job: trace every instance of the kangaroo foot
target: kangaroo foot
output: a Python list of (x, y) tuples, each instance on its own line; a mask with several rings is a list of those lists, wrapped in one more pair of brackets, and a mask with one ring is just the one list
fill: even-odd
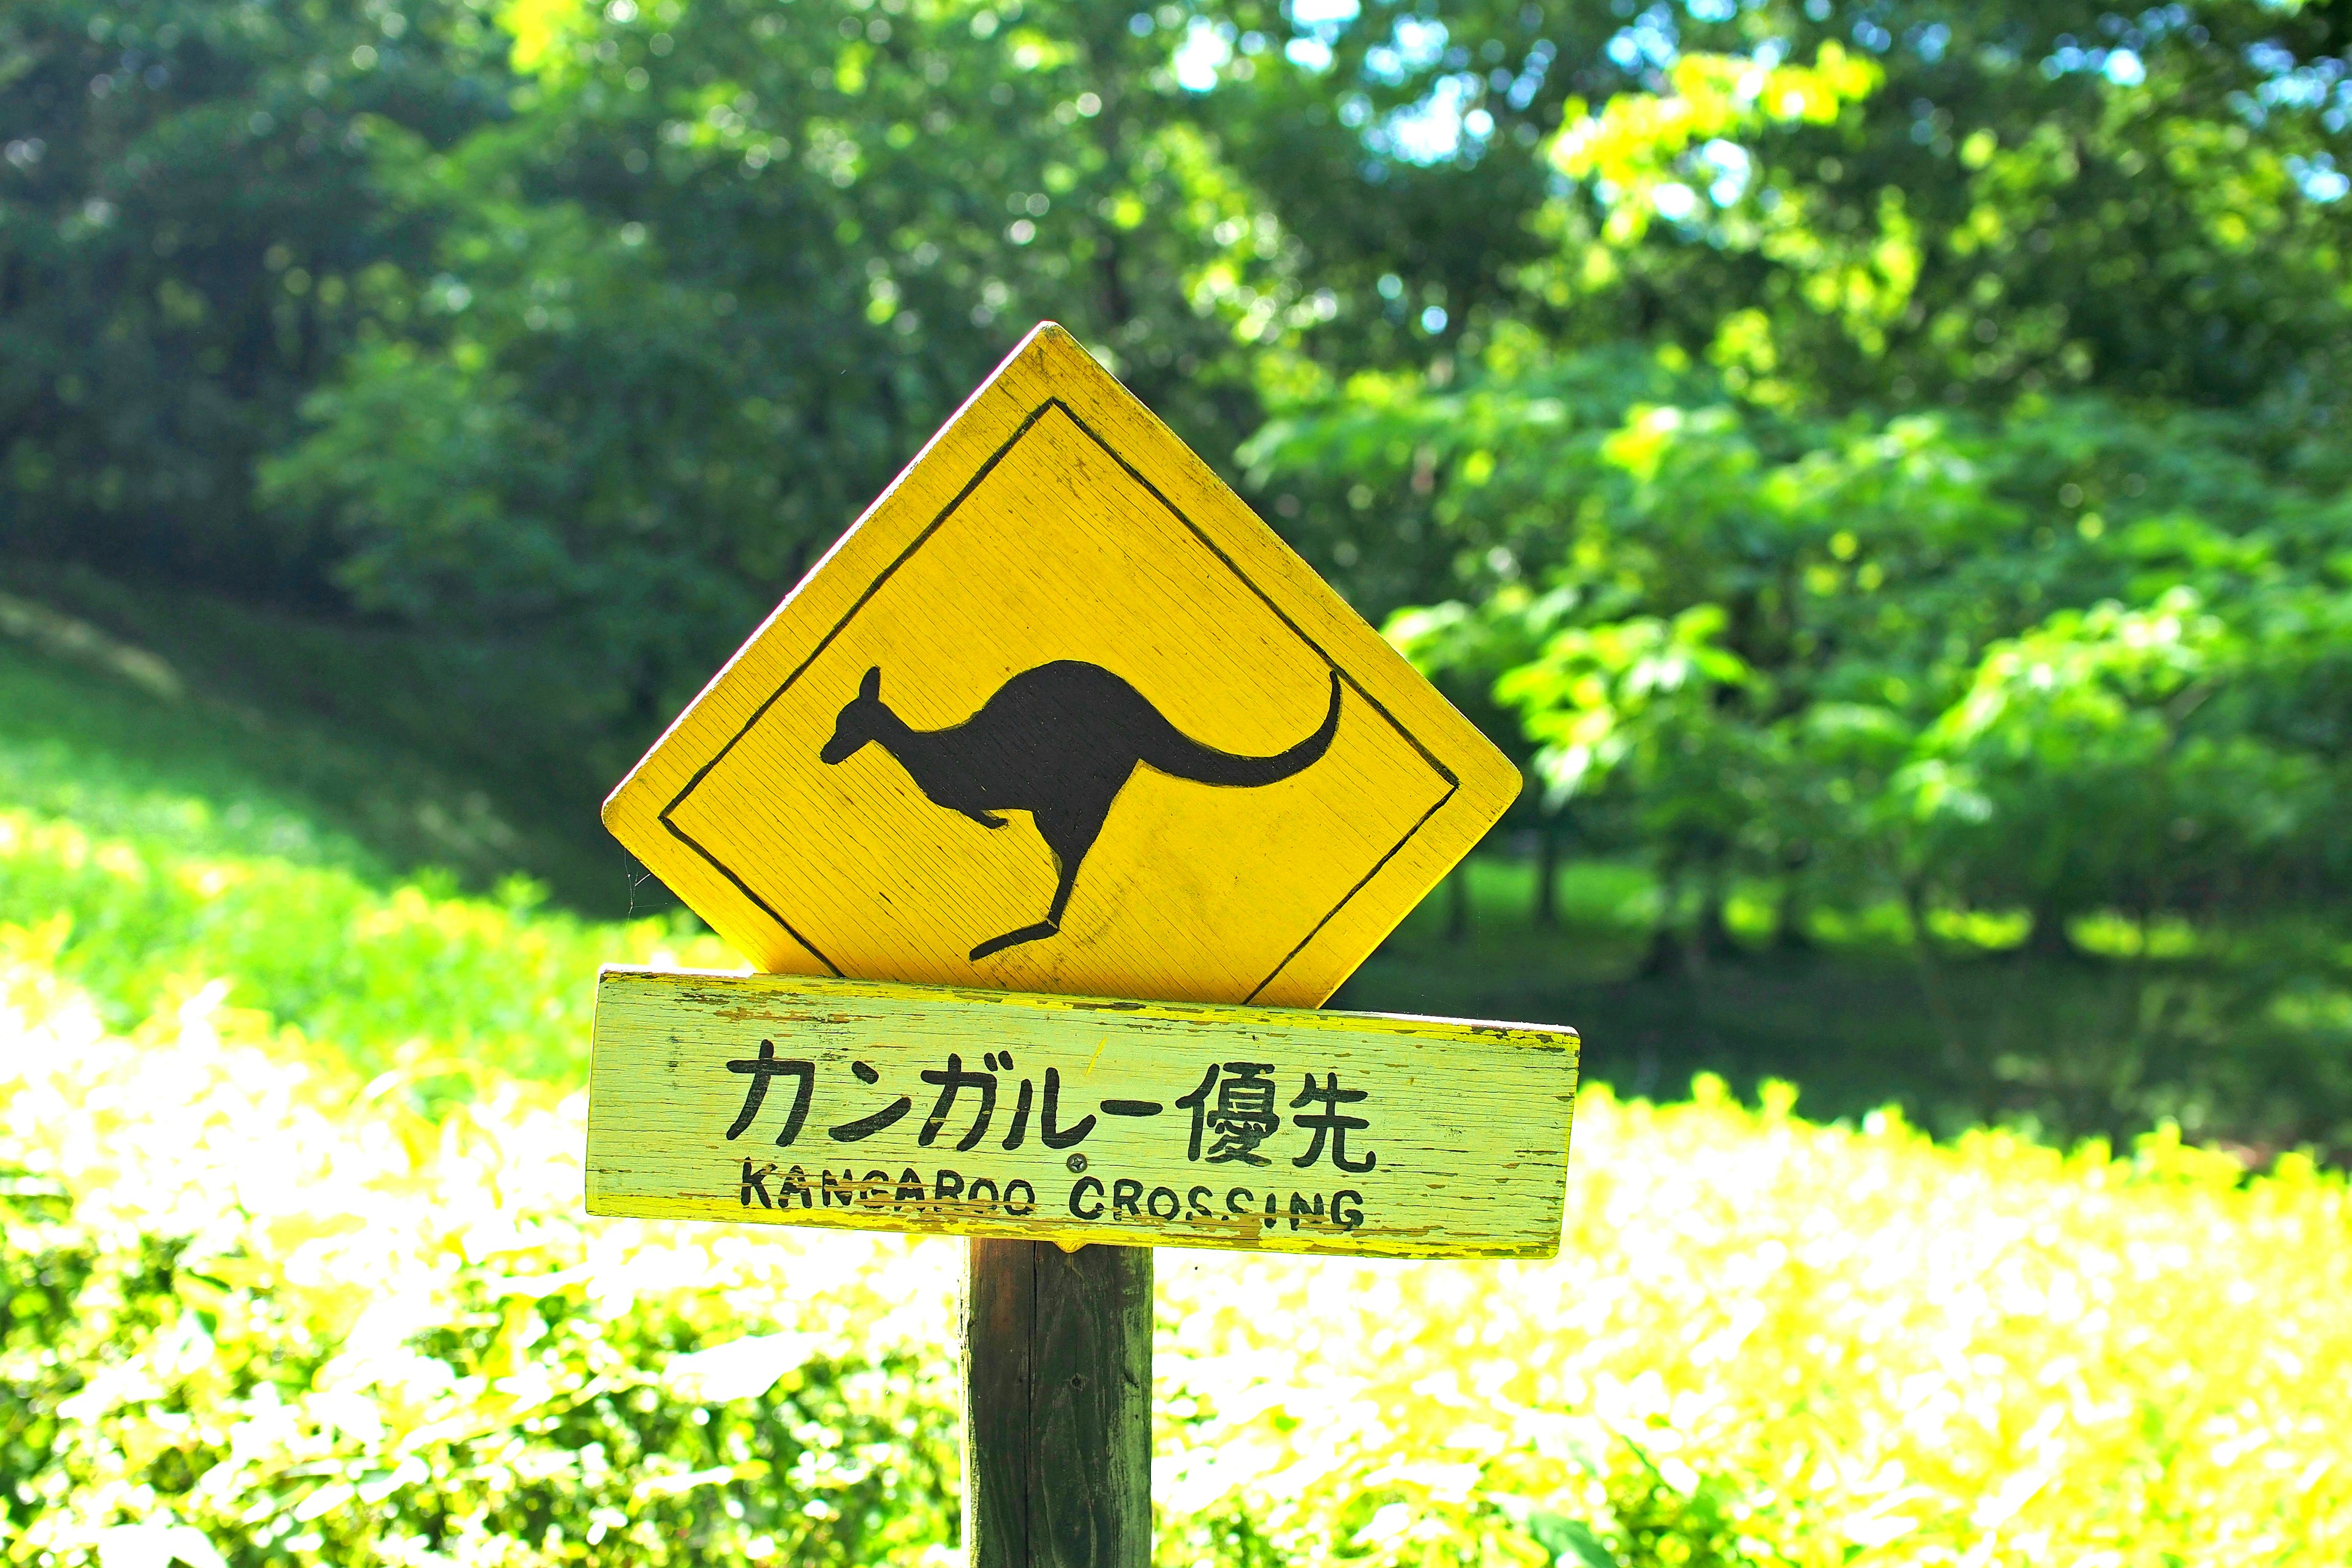
[(978, 945), (970, 953), (971, 961), (975, 962), (1012, 947), (1056, 934), (1059, 929), (1056, 922), (1046, 920), (995, 937)]

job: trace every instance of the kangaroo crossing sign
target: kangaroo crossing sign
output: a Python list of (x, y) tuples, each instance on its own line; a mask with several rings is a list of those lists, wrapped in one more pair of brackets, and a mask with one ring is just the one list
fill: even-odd
[(601, 977), (590, 1116), (592, 1212), (1102, 1242), (1420, 1258), (1549, 1257), (1558, 1246), (1577, 1039), (1567, 1030), (1297, 1010), (1118, 1002), (799, 977), (747, 977), (612, 969)]
[(759, 969), (1037, 992), (1309, 1006), (1320, 1004), (1497, 818), (1519, 789), (1518, 771), (1274, 535), (1217, 477), (1058, 327), (1037, 329), (775, 612), (609, 799), (604, 821), (624, 844)]
[[(1432, 1255), (1527, 1255), (1557, 1244), (1566, 1131), (1573, 1081), (1573, 1034), (1360, 1023), (1340, 1062), (1277, 1049), (1273, 1024), (1102, 1010), (1038, 1015), (982, 1008), (977, 992), (1317, 1007), (1498, 818), (1518, 791), (1519, 773), (1068, 334), (1047, 323), (1033, 332), (776, 610), (608, 799), (609, 829), (758, 969), (814, 982), (790, 993), (793, 1028), (754, 1025), (782, 992), (716, 1001), (740, 982), (700, 976), (694, 1007), (631, 1011), (646, 983), (605, 979), (592, 1074), (591, 1208), (610, 1212), (1121, 1240)], [(1151, 1193), (1192, 1194), (1169, 1165), (1125, 1220), (1045, 1202), (1046, 1126), (1087, 1116), (1143, 1183), (1195, 1083), (1225, 1113), (1294, 1131), (1374, 1095), (1396, 1180), (1279, 1189), (1326, 1205), (1320, 1226), (1243, 1224), (1227, 1201), (1276, 1202), (1271, 1181), (1210, 1183), (1218, 1218), (1155, 1226)], [(835, 1096), (909, 1106), (944, 1074), (987, 1079), (1036, 1137), (957, 1163), (938, 1160), (939, 1119), (869, 1133), (896, 1189), (932, 1184), (884, 1204), (844, 1140), (858, 1121), (802, 1124)], [(1524, 1076), (1524, 1123), (1481, 1152), (1473, 1105), (1496, 1112), (1500, 1082), (1454, 1102), (1414, 1060), (1433, 1052), (1465, 1072)], [(718, 1102), (752, 1103), (786, 1068), (795, 1110), (754, 1159)], [(902, 982), (941, 990), (878, 1015), (825, 982)], [(1494, 1159), (1509, 1163), (1508, 1201), (1441, 1198), (1450, 1181), (1488, 1184)], [(856, 1204), (799, 1203), (855, 1165)], [(1275, 1155), (1233, 1144), (1221, 1160), (1253, 1170)], [(1015, 1214), (1003, 1195), (1016, 1178), (1041, 1206)], [(973, 1209), (972, 1179), (990, 1181), (999, 1210)], [(1329, 1218), (1333, 1202), (1377, 1217), (1349, 1226)], [(1241, 1031), (1213, 1051), (1201, 1030)]]

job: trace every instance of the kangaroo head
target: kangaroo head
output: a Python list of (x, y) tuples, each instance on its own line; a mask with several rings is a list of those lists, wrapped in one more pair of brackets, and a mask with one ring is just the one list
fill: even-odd
[(826, 764), (838, 764), (866, 744), (879, 738), (890, 715), (879, 698), (880, 670), (873, 667), (863, 678), (856, 696), (845, 704), (838, 716), (834, 734), (819, 753)]

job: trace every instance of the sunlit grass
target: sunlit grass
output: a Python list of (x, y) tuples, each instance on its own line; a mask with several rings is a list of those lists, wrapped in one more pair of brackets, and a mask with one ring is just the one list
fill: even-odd
[(348, 869), (262, 858), (190, 855), (156, 839), (98, 838), (66, 822), (0, 809), (0, 919), (37, 922), (47, 962), (97, 996), (118, 1026), (174, 1004), (215, 976), (226, 976), (230, 1001), (331, 1042), (365, 1071), (381, 1067), (405, 1043), (428, 1041), (513, 1075), (573, 1082), (584, 1072), (595, 973), (600, 963), (636, 961), (725, 969), (737, 963), (730, 951), (688, 921), (670, 916), (624, 922), (592, 922), (539, 907), (540, 890), (518, 879), (489, 898), (462, 897), (447, 885), (405, 883), (383, 889)]
[[(595, 922), (546, 906), (543, 889), (519, 876), (469, 895), (449, 871), (406, 872), (380, 842), (431, 847), (425, 828), (439, 821), (458, 850), (480, 848), (463, 822), (463, 792), (415, 793), (425, 772), (350, 740), (199, 700), (152, 658), (68, 620), (47, 635), (96, 649), (77, 664), (0, 637), (0, 922), (38, 931), (49, 963), (89, 994), (113, 1026), (124, 1027), (226, 975), (231, 1005), (261, 1011), (347, 1053), (357, 1068), (373, 1071), (412, 1041), (551, 1082), (576, 1081), (584, 1065), (596, 965), (664, 959), (703, 967), (733, 967), (735, 957), (683, 915)], [(373, 843), (355, 830), (401, 813), (430, 820)], [(279, 755), (310, 747), (309, 761)]]

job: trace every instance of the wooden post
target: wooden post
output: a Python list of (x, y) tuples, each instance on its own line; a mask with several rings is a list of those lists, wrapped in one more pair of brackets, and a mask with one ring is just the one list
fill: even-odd
[(964, 1298), (964, 1534), (971, 1568), (1148, 1568), (1150, 1556), (1152, 1254), (1150, 1248), (1094, 1245), (1069, 1252), (1052, 1243), (977, 1238), (971, 1240)]
[[(1317, 1009), (1518, 795), (1522, 774), (1065, 330), (1041, 322), (760, 628), (605, 802), (607, 826), (765, 978), (710, 975), (600, 984), (590, 1124), (590, 1212), (974, 1234), (965, 1305), (967, 1536), (976, 1568), (1149, 1568), (1152, 1258), (1139, 1243), (1359, 1255), (1551, 1257), (1558, 1246), (1575, 1038), (1402, 1020), (1298, 1025), (1262, 1009)], [(1284, 1150), (1282, 1191), (1194, 1181), (1209, 1115), (1243, 1156), (1282, 1127), (1269, 1109), (1275, 1068), (1307, 1083)], [(1165, 996), (1172, 989), (1235, 1005), (1223, 1023), (1162, 1002), (1053, 1005), (1052, 992), (1093, 998)], [(995, 1092), (1018, 1084), (1017, 1119), (983, 1152)], [(1434, 1027), (1444, 1035), (1443, 1068), (1395, 1051)], [(700, 1016), (736, 985), (761, 1011)], [(950, 1113), (973, 1117), (951, 1152), (933, 1146)], [(1151, 1124), (1188, 1092), (1218, 1108)], [(906, 1121), (924, 1082), (942, 1084), (929, 1117)], [(835, 1141), (861, 1145), (847, 1173), (826, 1168)], [(1475, 1063), (1492, 1067), (1487, 1099), (1463, 1087)], [(697, 1013), (691, 1051), (664, 1015)], [(1148, 763), (1171, 787), (1122, 788)]]

